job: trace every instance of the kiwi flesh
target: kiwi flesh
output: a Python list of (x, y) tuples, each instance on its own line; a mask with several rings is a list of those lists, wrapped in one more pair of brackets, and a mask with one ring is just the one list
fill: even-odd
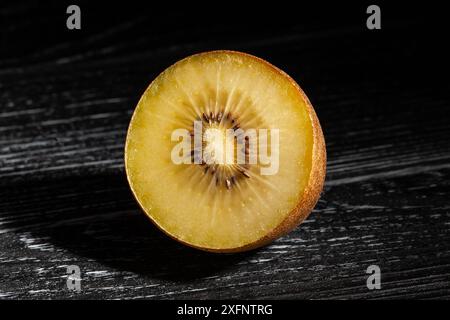
[[(143, 94), (133, 114), (127, 134), (125, 150), (125, 168), (132, 192), (145, 213), (159, 228), (171, 237), (189, 246), (212, 252), (238, 252), (260, 247), (291, 231), (309, 215), (319, 198), (324, 182), (326, 167), (326, 152), (324, 138), (318, 119), (310, 102), (298, 84), (285, 73), (264, 60), (248, 54), (232, 51), (212, 51), (194, 55), (179, 61), (167, 69), (154, 80)], [(234, 156), (230, 162), (216, 161), (218, 150), (216, 141), (220, 134), (225, 138), (229, 129), (236, 130), (263, 129), (279, 133), (277, 149), (270, 146), (272, 136), (266, 141), (268, 154), (277, 156), (277, 171), (271, 174), (261, 174), (268, 164), (261, 161), (248, 161), (254, 151), (249, 145), (257, 145), (256, 151), (261, 152), (261, 134), (249, 136), (233, 145), (235, 156), (241, 152), (246, 156), (243, 164)], [(182, 155), (187, 161), (173, 163), (173, 150), (177, 143), (173, 138), (173, 132), (179, 129), (185, 130), (192, 137), (198, 133), (202, 143), (195, 148), (194, 140), (191, 152)], [(215, 129), (219, 134), (214, 141), (208, 139), (208, 129)]]

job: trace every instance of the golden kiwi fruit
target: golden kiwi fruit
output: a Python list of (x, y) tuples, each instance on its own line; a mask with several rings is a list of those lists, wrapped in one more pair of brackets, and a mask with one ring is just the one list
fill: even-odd
[(144, 92), (132, 116), (127, 135), (125, 149), (125, 169), (132, 192), (145, 213), (162, 231), (183, 244), (209, 252), (240, 252), (260, 247), (289, 232), (305, 219), (318, 201), (324, 183), (326, 168), (326, 150), (322, 130), (312, 105), (298, 84), (285, 73), (264, 60), (248, 54), (232, 51), (211, 51), (190, 56), (175, 63), (159, 75)]

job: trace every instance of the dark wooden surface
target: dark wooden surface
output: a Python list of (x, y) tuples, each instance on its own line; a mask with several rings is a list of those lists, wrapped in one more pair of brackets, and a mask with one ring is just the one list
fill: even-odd
[[(170, 298), (450, 298), (450, 202), (449, 83), (446, 65), (447, 53), (441, 45), (446, 31), (412, 15), (383, 11), (383, 30), (370, 31), (365, 28), (365, 10), (361, 6), (349, 12), (344, 21), (326, 19), (315, 11), (299, 19), (271, 20), (259, 15), (249, 22), (244, 14), (217, 22), (210, 18), (194, 19), (182, 12), (164, 11), (166, 15), (137, 9), (108, 11), (108, 17), (100, 18), (104, 9), (82, 7), (82, 31), (66, 31), (65, 26), (65, 8), (58, 4), (44, 10), (34, 3), (13, 3), (1, 8), (0, 95), (0, 299), (27, 298)], [(257, 251), (231, 255), (208, 254), (184, 247), (162, 235), (140, 211), (131, 195), (124, 175), (123, 150), (127, 126), (138, 99), (152, 79), (174, 61), (191, 53), (218, 48), (246, 51), (268, 60), (291, 74), (305, 90), (316, 109), (324, 130), (329, 158), (326, 185), (319, 203), (308, 219), (292, 233)], [(66, 289), (66, 265), (79, 265), (82, 273), (82, 291), (77, 294)], [(381, 267), (383, 289), (370, 291), (366, 286), (366, 268), (373, 263)]]

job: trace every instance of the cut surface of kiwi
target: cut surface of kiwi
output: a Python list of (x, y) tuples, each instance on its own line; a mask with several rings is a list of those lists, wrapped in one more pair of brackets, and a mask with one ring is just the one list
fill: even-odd
[[(308, 99), (295, 81), (286, 74), (262, 59), (243, 53), (231, 51), (213, 51), (194, 55), (181, 60), (168, 68), (153, 81), (142, 96), (134, 112), (127, 134), (125, 150), (125, 168), (132, 192), (145, 213), (162, 230), (173, 238), (185, 244), (199, 249), (216, 252), (238, 252), (262, 246), (290, 231), (306, 218), (316, 204), (324, 183), (326, 160), (324, 137), (316, 115)], [(174, 139), (174, 132), (187, 132), (192, 139), (189, 143), (190, 149), (176, 149), (182, 139)], [(225, 149), (233, 152), (226, 162), (220, 156)], [(234, 140), (227, 140), (230, 129), (237, 133)], [(183, 160), (174, 162), (174, 154)], [(209, 136), (214, 131), (214, 140)], [(244, 156), (238, 159), (238, 153)]]

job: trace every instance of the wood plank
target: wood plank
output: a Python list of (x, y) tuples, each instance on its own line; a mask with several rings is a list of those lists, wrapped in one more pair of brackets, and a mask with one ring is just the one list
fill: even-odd
[[(11, 41), (11, 51), (0, 54), (0, 299), (85, 298), (199, 298), (309, 298), (317, 299), (330, 298), (448, 298), (450, 294), (450, 209), (448, 201), (450, 174), (450, 153), (448, 115), (450, 83), (442, 80), (444, 53), (436, 53), (433, 60), (427, 59), (427, 47), (434, 41), (416, 20), (395, 20), (378, 34), (370, 34), (359, 24), (332, 26), (318, 23), (308, 26), (295, 21), (275, 27), (275, 23), (242, 31), (244, 23), (238, 18), (235, 26), (213, 23), (210, 28), (201, 28), (195, 23), (182, 30), (174, 27), (154, 33), (145, 30), (164, 19), (154, 21), (131, 10), (112, 28), (101, 29), (105, 21), (99, 22), (92, 33), (68, 40), (57, 35), (44, 41), (45, 49), (30, 53), (27, 46)], [(126, 131), (134, 106), (150, 81), (161, 71), (179, 58), (194, 52), (217, 48), (243, 50), (263, 57), (284, 69), (302, 85), (316, 109), (325, 132), (328, 154), (328, 176), (322, 197), (312, 215), (292, 233), (259, 250), (236, 255), (213, 255), (183, 247), (161, 234), (139, 210), (129, 191), (123, 169), (123, 150)], [(83, 280), (81, 293), (69, 292), (65, 286), (67, 265), (80, 265)], [(372, 264), (380, 265), (382, 272), (382, 290), (368, 291), (366, 268)], [(31, 27), (19, 21), (16, 29), (7, 31), (30, 40), (23, 32)], [(3, 11), (3, 17), (16, 18), (19, 13), (11, 8)], [(51, 29), (54, 21), (40, 21), (44, 30)], [(24, 7), (25, 14), (34, 7)]]

